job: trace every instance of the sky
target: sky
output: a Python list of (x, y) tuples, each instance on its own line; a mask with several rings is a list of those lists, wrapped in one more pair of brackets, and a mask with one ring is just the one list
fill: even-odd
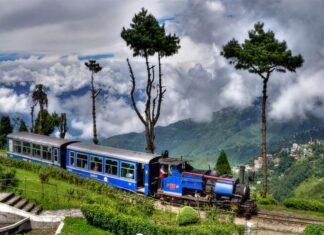
[[(323, 45), (324, 37), (323, 16), (324, 0), (271, 0), (267, 1), (247, 0), (121, 0), (55, 0), (1, 0), (0, 5), (0, 113), (7, 113), (16, 117), (25, 117), (28, 123), (30, 108), (30, 97), (35, 84), (43, 83), (48, 94), (50, 112), (67, 113), (69, 124), (69, 136), (89, 139), (92, 135), (91, 100), (89, 91), (90, 74), (84, 64), (87, 59), (96, 59), (104, 69), (95, 76), (96, 86), (104, 89), (97, 101), (97, 122), (99, 137), (104, 138), (125, 133), (143, 131), (143, 126), (134, 112), (129, 102), (130, 80), (126, 59), (129, 58), (138, 80), (138, 97), (143, 97), (143, 89), (145, 85), (145, 66), (142, 58), (135, 57), (119, 35), (123, 27), (129, 28), (132, 17), (144, 7), (157, 18), (160, 24), (165, 24), (166, 32), (179, 35), (181, 47), (178, 54), (162, 59), (164, 85), (167, 89), (158, 125), (164, 126), (180, 120), (190, 118), (198, 122), (207, 122), (212, 120), (212, 113), (225, 107), (244, 108), (252, 104), (255, 99), (261, 95), (261, 82), (260, 78), (245, 71), (237, 71), (220, 54), (223, 45), (234, 37), (242, 43), (256, 22), (264, 22), (266, 30), (273, 30), (279, 40), (285, 40), (294, 55), (301, 54), (305, 61), (302, 68), (297, 69), (296, 73), (273, 73), (269, 83), (269, 118), (275, 121), (280, 121), (298, 118), (303, 119), (310, 115), (315, 115), (324, 119), (324, 49)], [(142, 111), (144, 107), (143, 100), (139, 100), (138, 105)], [(151, 58), (152, 65), (155, 60)]]

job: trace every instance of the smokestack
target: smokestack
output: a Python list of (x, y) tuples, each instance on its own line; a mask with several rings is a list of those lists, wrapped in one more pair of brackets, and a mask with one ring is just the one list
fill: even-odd
[(240, 166), (239, 171), (239, 178), (240, 184), (244, 184), (245, 174), (245, 166)]

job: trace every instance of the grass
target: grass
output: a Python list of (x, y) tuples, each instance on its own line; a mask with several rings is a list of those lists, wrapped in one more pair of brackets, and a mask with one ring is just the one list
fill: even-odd
[(299, 210), (288, 208), (282, 205), (259, 205), (258, 203), (258, 208), (261, 209), (263, 209), (271, 211), (286, 212), (290, 213), (294, 215), (305, 216), (303, 217), (308, 216), (324, 218), (324, 213), (320, 212), (311, 211)]
[(305, 198), (309, 198), (318, 200), (324, 202), (324, 178), (322, 178), (320, 179), (312, 177), (314, 178), (310, 178), (305, 181), (302, 182), (294, 191), (294, 193), (295, 197)]
[(5, 149), (0, 149), (0, 154), (7, 154), (7, 150)]
[(115, 204), (115, 202), (107, 197), (84, 189), (84, 188), (58, 180), (50, 178), (49, 183), (41, 185), (38, 174), (25, 170), (14, 168), (16, 171), (16, 175), (19, 181), (18, 187), (12, 190), (18, 193), (27, 198), (31, 201), (35, 203), (39, 204), (46, 210), (66, 209), (71, 208), (80, 208), (81, 204), (89, 201), (90, 200), (94, 200), (102, 202), (104, 204)]
[(113, 235), (113, 234), (107, 231), (102, 230), (88, 224), (87, 223), (85, 219), (81, 218), (77, 218), (67, 217), (64, 221), (64, 226), (62, 232), (59, 234), (64, 235), (89, 235), (87, 234), (96, 235)]

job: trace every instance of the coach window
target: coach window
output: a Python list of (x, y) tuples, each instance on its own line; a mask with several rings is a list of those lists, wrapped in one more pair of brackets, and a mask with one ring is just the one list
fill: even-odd
[(53, 152), (54, 162), (58, 162), (58, 149), (57, 148), (53, 148)]
[(21, 153), (21, 142), (19, 141), (14, 140), (13, 144), (14, 148), (14, 152), (17, 153)]
[(27, 142), (23, 142), (23, 154), (26, 155), (31, 155), (31, 144)]
[(118, 162), (114, 160), (112, 160), (106, 159), (105, 164), (105, 173), (110, 175), (114, 175), (117, 176), (118, 174)]
[(135, 167), (134, 164), (126, 163), (122, 162), (121, 165), (121, 177), (132, 179), (134, 179), (134, 174), (135, 170), (134, 172)]
[(80, 168), (88, 169), (87, 155), (77, 153), (76, 162), (76, 166)]
[(74, 166), (75, 160), (75, 153), (74, 152), (70, 152), (70, 165), (73, 166)]
[(91, 162), (90, 167), (91, 165), (91, 170), (94, 171), (102, 173), (102, 158), (99, 157), (91, 156)]
[(51, 151), (52, 151), (51, 147), (46, 146), (42, 146), (42, 158), (47, 161), (51, 161), (52, 159), (52, 155)]
[(33, 157), (37, 158), (41, 158), (41, 146), (36, 144), (32, 144), (33, 149), (32, 147), (32, 149)]

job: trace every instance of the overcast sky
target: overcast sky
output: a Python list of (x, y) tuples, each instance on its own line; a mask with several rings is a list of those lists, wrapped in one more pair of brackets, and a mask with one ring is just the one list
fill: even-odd
[[(0, 112), (27, 116), (30, 110), (30, 92), (36, 83), (43, 83), (47, 88), (49, 99), (49, 111), (67, 112), (70, 123), (70, 130), (78, 130), (82, 138), (90, 138), (92, 134), (91, 103), (89, 91), (89, 73), (84, 65), (85, 59), (97, 58), (103, 69), (96, 78), (96, 85), (105, 91), (98, 101), (98, 130), (101, 138), (133, 131), (142, 131), (143, 127), (130, 106), (128, 98), (130, 84), (126, 58), (130, 58), (139, 82), (139, 87), (143, 89), (145, 77), (143, 60), (134, 57), (120, 36), (122, 27), (128, 27), (134, 14), (144, 7), (166, 26), (167, 32), (175, 33), (181, 38), (181, 48), (177, 55), (163, 59), (164, 81), (167, 89), (159, 125), (166, 125), (189, 117), (200, 122), (210, 121), (213, 112), (225, 107), (232, 106), (243, 108), (251, 104), (255, 98), (261, 95), (261, 79), (244, 71), (236, 71), (220, 54), (223, 45), (234, 37), (241, 42), (247, 37), (247, 33), (257, 21), (264, 22), (266, 30), (272, 29), (280, 40), (285, 40), (294, 54), (303, 54), (305, 64), (295, 73), (273, 74), (270, 81), (270, 117), (276, 120), (286, 120), (292, 118), (306, 118), (308, 114), (314, 114), (324, 118), (324, 47), (324, 16), (321, 12), (324, 8), (324, 0), (271, 0), (267, 1), (247, 0), (206, 1), (200, 0), (119, 0), (54, 0), (0, 0)], [(143, 103), (139, 102), (139, 106), (143, 108)]]

